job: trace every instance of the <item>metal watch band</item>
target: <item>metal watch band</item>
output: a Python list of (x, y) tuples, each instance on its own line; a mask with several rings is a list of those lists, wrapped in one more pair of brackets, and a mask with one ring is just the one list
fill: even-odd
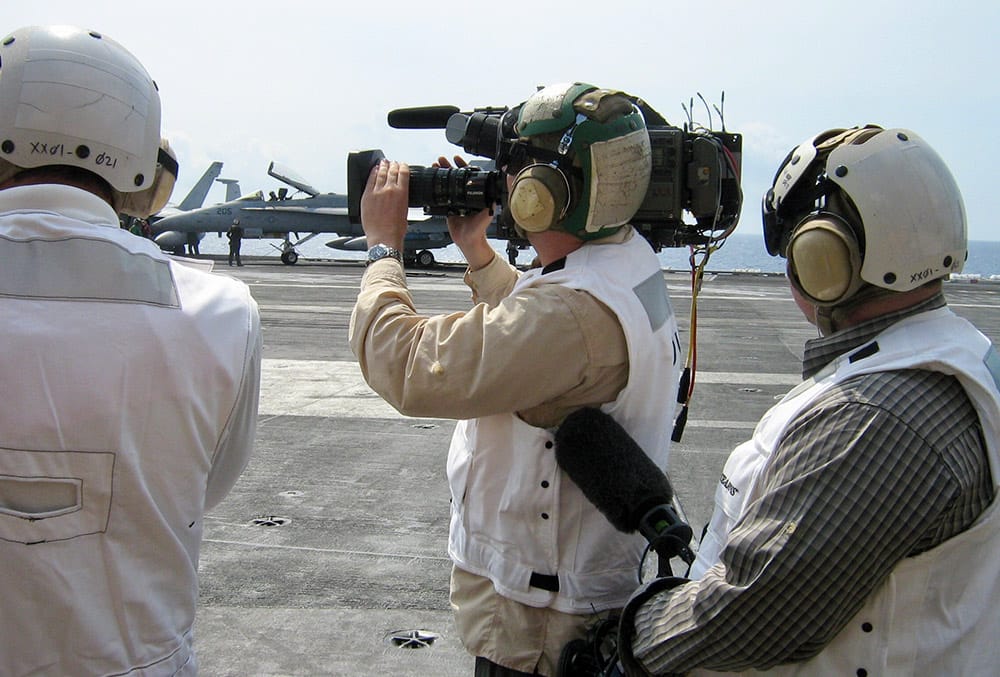
[(366, 265), (369, 265), (375, 261), (385, 258), (391, 257), (403, 264), (403, 258), (401, 252), (394, 248), (384, 244), (379, 243), (368, 249), (367, 256)]

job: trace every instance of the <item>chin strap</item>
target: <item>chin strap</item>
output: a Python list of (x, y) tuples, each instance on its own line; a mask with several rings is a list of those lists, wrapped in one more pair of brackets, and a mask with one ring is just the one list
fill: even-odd
[(868, 284), (864, 284), (857, 293), (845, 302), (831, 307), (816, 306), (815, 323), (822, 336), (826, 336), (849, 326), (851, 316), (861, 307), (879, 298), (886, 298), (898, 295), (898, 293)]
[(814, 323), (818, 331), (819, 336), (825, 336), (835, 332), (835, 322), (833, 316), (834, 309), (831, 307), (826, 307), (814, 306)]

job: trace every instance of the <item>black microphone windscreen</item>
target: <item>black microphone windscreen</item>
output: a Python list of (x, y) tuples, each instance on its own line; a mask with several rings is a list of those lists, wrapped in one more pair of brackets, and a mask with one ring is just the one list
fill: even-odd
[(398, 129), (444, 129), (447, 125), (449, 118), (455, 113), (459, 112), (458, 107), (445, 105), (398, 109), (389, 112), (387, 118), (389, 126)]
[(556, 459), (559, 466), (577, 485), (584, 494), (617, 530), (629, 533), (634, 532), (646, 511), (657, 505), (670, 504), (673, 492), (666, 475), (649, 457), (622, 426), (609, 415), (596, 408), (584, 408), (570, 414), (556, 432)]

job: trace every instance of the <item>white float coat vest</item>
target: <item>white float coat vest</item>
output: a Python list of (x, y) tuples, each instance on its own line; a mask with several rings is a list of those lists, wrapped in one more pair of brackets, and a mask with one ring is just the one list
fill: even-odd
[(62, 186), (30, 186), (0, 191), (0, 380), (6, 397), (0, 409), (0, 582), (0, 673), (7, 675), (190, 675), (198, 670), (191, 635), (198, 596), (197, 565), (205, 508), (221, 501), (246, 464), (253, 444), (259, 373), (260, 328), (256, 306), (245, 284), (170, 261), (154, 243), (119, 228), (115, 212), (99, 198), (78, 189)]
[[(618, 532), (557, 466), (554, 451), (554, 431), (533, 427), (511, 413), (458, 422), (452, 441), (447, 467), (452, 499), (449, 553), (458, 567), (491, 579), (500, 594), (529, 606), (553, 608), (568, 613), (585, 613), (623, 606), (636, 585), (637, 571), (645, 541), (640, 535)], [(629, 380), (615, 401), (603, 406), (631, 435), (660, 468), (666, 468), (678, 384), (676, 366), (680, 359), (676, 324), (660, 266), (648, 243), (636, 234), (622, 244), (585, 245), (568, 256), (564, 269), (543, 274), (537, 269), (521, 275), (512, 293), (550, 283), (587, 291), (610, 308), (619, 319), (628, 343)], [(529, 585), (531, 573), (558, 577), (558, 593)], [(559, 346), (538, 346), (558, 361)]]
[[(762, 674), (789, 675), (854, 675), (865, 669), (868, 675), (977, 675), (996, 674), (1000, 637), (1000, 501), (995, 499), (972, 527), (928, 551), (901, 561), (859, 612), (818, 655), (804, 662), (778, 666)], [(758, 498), (756, 487), (789, 422), (835, 385), (860, 374), (907, 369), (933, 370), (957, 377), (980, 415), (995, 490), (1000, 496), (1000, 358), (987, 337), (945, 307), (904, 319), (876, 336), (878, 352), (851, 362), (865, 347), (845, 354), (793, 390), (761, 419), (751, 440), (736, 448), (725, 465), (724, 478), (716, 492), (716, 507), (689, 578), (696, 579), (717, 563), (729, 532), (748, 505)], [(720, 674), (707, 671), (697, 671), (691, 674)]]

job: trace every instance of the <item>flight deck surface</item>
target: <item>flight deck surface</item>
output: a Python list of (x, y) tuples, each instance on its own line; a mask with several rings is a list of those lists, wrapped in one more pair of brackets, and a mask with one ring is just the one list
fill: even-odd
[[(206, 516), (200, 567), (201, 594), (195, 630), (201, 673), (207, 676), (405, 675), (443, 677), (472, 675), (473, 662), (456, 637), (448, 601), (450, 562), (446, 554), (450, 502), (444, 467), (454, 421), (404, 418), (368, 389), (347, 343), (348, 323), (364, 266), (356, 262), (306, 261), (286, 267), (275, 259), (247, 257), (243, 268), (216, 267), (245, 281), (260, 305), (264, 334), (264, 359), (256, 454), (230, 495)], [(792, 301), (785, 278), (779, 275), (708, 273), (698, 299), (696, 383), (686, 430), (671, 452), (670, 477), (696, 535), (709, 518), (714, 489), (729, 450), (749, 436), (761, 414), (798, 382), (803, 343), (816, 334)], [(460, 266), (407, 271), (419, 313), (434, 314), (465, 309), (471, 304)], [(996, 343), (1000, 338), (1000, 284), (956, 281), (944, 285), (951, 308), (972, 321)], [(663, 272), (687, 351), (691, 295), (687, 272)]]

